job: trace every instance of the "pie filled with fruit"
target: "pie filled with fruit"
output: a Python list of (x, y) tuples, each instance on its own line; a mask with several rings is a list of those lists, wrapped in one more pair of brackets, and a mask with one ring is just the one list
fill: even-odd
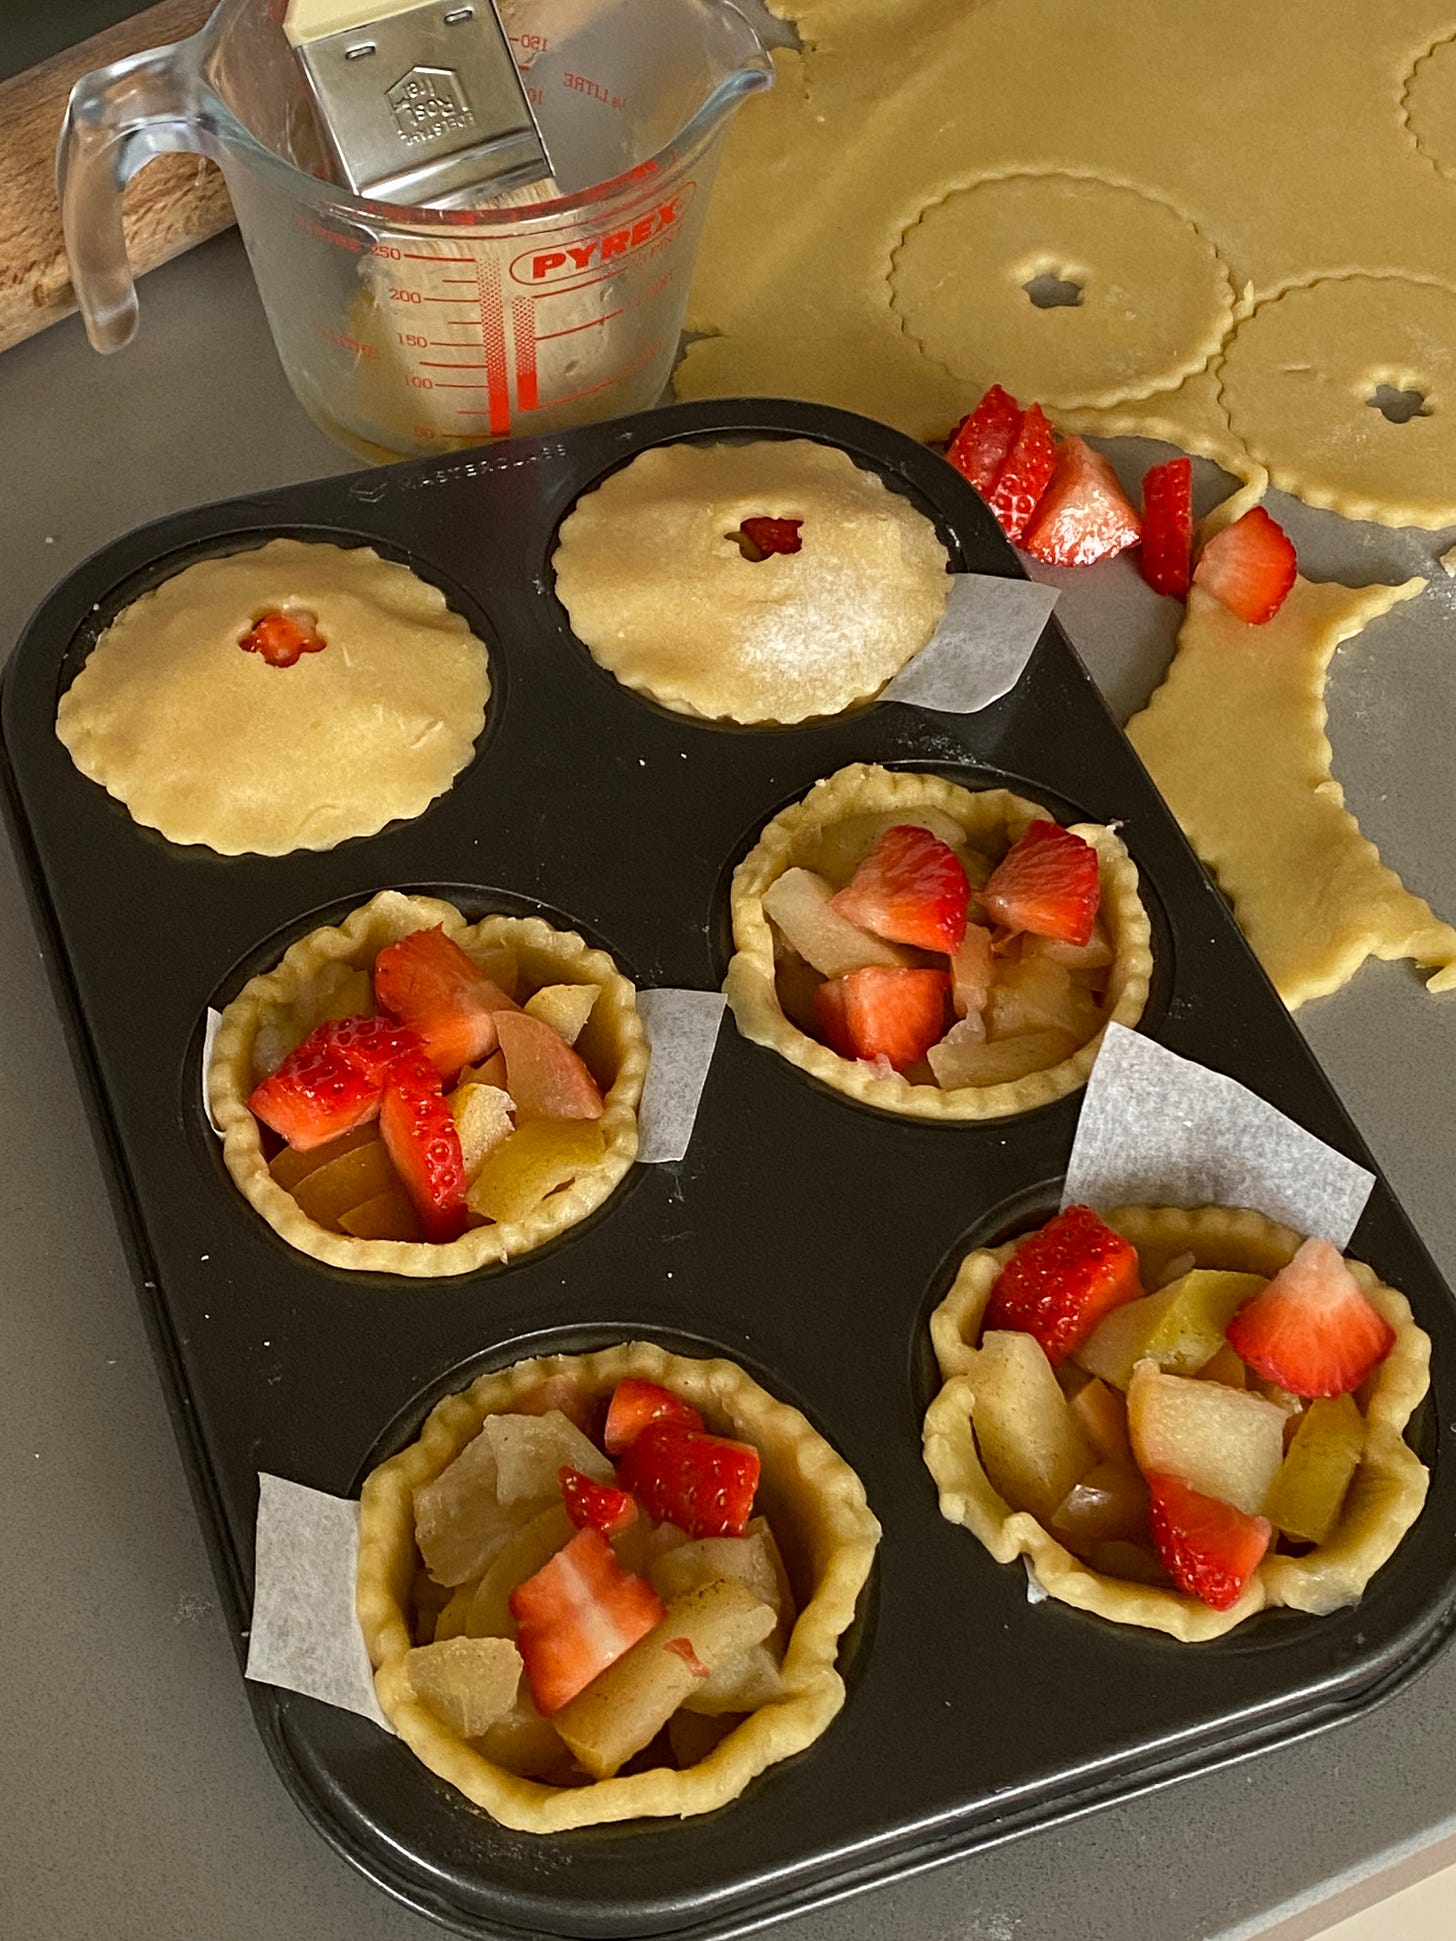
[(386, 890), (335, 927), (316, 929), (291, 947), (275, 969), (252, 979), (221, 1015), (208, 1068), (209, 1101), (230, 1175), (260, 1214), (292, 1245), (335, 1266), (420, 1276), (456, 1274), (522, 1254), (592, 1213), (624, 1177), (638, 1149), (636, 1112), (649, 1055), (633, 987), (604, 953), (536, 918), (489, 916), (472, 925), (448, 902)]
[(485, 1376), (433, 1409), (418, 1440), (371, 1473), (361, 1493), (357, 1606), (382, 1708), (399, 1734), (430, 1768), (507, 1826), (535, 1833), (640, 1817), (704, 1813), (737, 1797), (755, 1774), (813, 1743), (844, 1704), (838, 1648), (869, 1572), (880, 1531), (857, 1476), (797, 1411), (776, 1400), (732, 1362), (675, 1356), (651, 1343), (631, 1342), (586, 1355), (539, 1358)]
[(133, 819), (179, 844), (202, 844), (227, 855), (327, 848), (421, 813), (465, 767), (483, 726), (490, 688), (485, 647), (435, 586), (372, 550), (277, 539), (257, 549), (199, 561), (132, 603), (108, 626), (58, 706), (57, 733), (79, 770), (125, 804)]
[(944, 612), (950, 589), (947, 554), (930, 521), (906, 498), (837, 449), (808, 440), (761, 440), (738, 444), (677, 443), (644, 451), (580, 500), (561, 528), (553, 563), (557, 590), (578, 640), (623, 684), (682, 714), (745, 723), (791, 723), (835, 713), (871, 697), (928, 643)]
[(967, 1524), (1001, 1563), (1025, 1555), (1047, 1594), (1115, 1621), (1155, 1628), (1187, 1642), (1217, 1637), (1268, 1605), (1320, 1615), (1357, 1601), (1422, 1509), (1429, 1475), (1403, 1434), (1429, 1385), (1430, 1344), (1404, 1297), (1324, 1239), (1303, 1237), (1247, 1209), (1120, 1208), (1105, 1215), (1072, 1205), (1028, 1237), (968, 1255), (930, 1325), (944, 1386), (925, 1417), (924, 1450), (946, 1518)]
[(935, 775), (860, 765), (840, 770), (772, 820), (734, 875), (731, 900), (735, 950), (724, 986), (741, 1031), (836, 1089), (887, 1111), (957, 1120), (1004, 1116), (1048, 1102), (1085, 1083), (1107, 1022), (1134, 1026), (1143, 1010), (1151, 967), (1149, 922), (1138, 894), (1136, 869), (1115, 832), (1099, 825), (1060, 826), (1034, 803), (1004, 790), (970, 790)]

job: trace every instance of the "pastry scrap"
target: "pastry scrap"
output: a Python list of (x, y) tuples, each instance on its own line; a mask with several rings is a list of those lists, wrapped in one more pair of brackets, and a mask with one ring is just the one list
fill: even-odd
[(838, 1648), (870, 1569), (880, 1531), (857, 1477), (797, 1411), (775, 1400), (731, 1361), (687, 1359), (640, 1341), (586, 1355), (537, 1358), (485, 1377), (436, 1406), (417, 1441), (370, 1474), (361, 1495), (357, 1605), (381, 1706), (402, 1738), (431, 1769), (507, 1827), (541, 1833), (619, 1820), (704, 1813), (735, 1799), (755, 1775), (817, 1740), (844, 1703)]
[(334, 1266), (426, 1277), (456, 1274), (519, 1256), (580, 1221), (603, 1203), (629, 1170), (637, 1148), (636, 1112), (649, 1056), (633, 988), (605, 954), (536, 918), (488, 917), (472, 925), (448, 902), (386, 890), (335, 926), (313, 931), (291, 947), (276, 969), (252, 979), (221, 1015), (208, 1072), (209, 1101), (230, 1175), (256, 1210), (291, 1245)]
[(1255, 632), (1194, 586), (1169, 674), (1144, 711), (1130, 722), (1127, 734), (1202, 860), (1215, 872), (1248, 939), (1290, 1008), (1340, 988), (1367, 957), (1410, 958), (1433, 972), (1427, 987), (1436, 992), (1456, 987), (1456, 934), (1384, 864), (1344, 804), (1325, 732), (1324, 680), (1335, 647), (1375, 618), (1424, 590), (1424, 580), (1354, 589), (1299, 579), (1278, 613)]
[(202, 844), (226, 855), (328, 848), (420, 814), (466, 766), (482, 728), (490, 689), (485, 648), (437, 588), (371, 550), (279, 539), (251, 551), (200, 561), (129, 605), (107, 628), (58, 706), (57, 733), (80, 770), (125, 804), (134, 819), (179, 844)]
[[(682, 398), (771, 393), (856, 409), (924, 439), (945, 439), (971, 399), (997, 379), (1049, 406), (1070, 432), (1157, 436), (1250, 480), (1266, 465), (1275, 485), (1354, 517), (1439, 528), (1456, 522), (1456, 415), (1440, 406), (1453, 380), (1456, 144), (1450, 126), (1452, 14), (1442, 0), (1373, 8), (1361, 0), (1324, 0), (1317, 14), (1245, 0), (1202, 11), (1129, 0), (1111, 16), (1078, 0), (992, 0), (952, 9), (935, 0), (775, 0), (804, 45), (774, 52), (780, 85), (744, 109), (718, 180), (693, 283), (687, 327), (697, 333), (674, 380)], [(1382, 409), (1383, 388), (1415, 393), (1417, 414), (1402, 422)], [(764, 248), (759, 215), (774, 210), (773, 247)], [(1250, 76), (1280, 77), (1261, 93)]]
[(772, 820), (734, 874), (731, 903), (735, 950), (723, 988), (742, 1032), (844, 1094), (885, 1110), (929, 1118), (978, 1119), (1028, 1111), (1084, 1084), (1108, 1021), (1134, 1026), (1142, 1012), (1151, 968), (1148, 919), (1138, 896), (1136, 869), (1113, 831), (1090, 823), (1062, 829), (1034, 803), (1002, 790), (971, 791), (936, 776), (860, 764), (837, 772)]
[(930, 640), (948, 599), (947, 555), (930, 522), (909, 501), (837, 449), (806, 440), (761, 440), (744, 444), (676, 444), (646, 450), (581, 499), (563, 524), (553, 562), (557, 590), (577, 637), (616, 679), (679, 713), (743, 723), (791, 723), (837, 712), (871, 697)]
[(1321, 1615), (1356, 1601), (1421, 1511), (1429, 1476), (1402, 1434), (1428, 1387), (1430, 1344), (1404, 1297), (1322, 1239), (1306, 1239), (1245, 1209), (1121, 1208), (1105, 1216), (1072, 1206), (1028, 1238), (969, 1254), (930, 1326), (944, 1385), (924, 1420), (924, 1451), (947, 1519), (966, 1524), (1000, 1563), (1025, 1556), (1048, 1595), (1116, 1622), (1147, 1626), (1189, 1643), (1222, 1635), (1267, 1605)]

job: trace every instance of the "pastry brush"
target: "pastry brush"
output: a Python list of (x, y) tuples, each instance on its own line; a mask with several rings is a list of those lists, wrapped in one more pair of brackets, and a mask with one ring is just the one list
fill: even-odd
[(559, 194), (545, 146), (493, 0), (294, 0), (292, 0), (283, 27), (298, 57), (342, 179), (356, 194), (417, 207), (539, 200)]

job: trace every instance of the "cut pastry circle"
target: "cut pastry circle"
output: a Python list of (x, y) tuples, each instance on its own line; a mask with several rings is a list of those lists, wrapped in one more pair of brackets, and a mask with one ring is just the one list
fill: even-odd
[[(638, 1340), (588, 1354), (539, 1357), (484, 1376), (431, 1411), (418, 1440), (370, 1473), (361, 1493), (356, 1605), (382, 1708), (403, 1740), (429, 1768), (506, 1826), (535, 1834), (645, 1817), (683, 1817), (713, 1810), (737, 1798), (755, 1775), (813, 1744), (842, 1707), (846, 1690), (838, 1667), (839, 1645), (870, 1572), (880, 1531), (857, 1475), (797, 1410), (779, 1401), (730, 1360), (687, 1358)], [(520, 1777), (453, 1732), (413, 1693), (403, 1661), (412, 1644), (411, 1591), (419, 1563), (412, 1494), (443, 1471), (477, 1434), (488, 1416), (523, 1408), (546, 1387), (568, 1383), (589, 1409), (602, 1408), (617, 1382), (629, 1377), (654, 1382), (693, 1404), (711, 1431), (754, 1445), (763, 1461), (758, 1501), (779, 1543), (799, 1608), (781, 1668), (781, 1694), (745, 1717), (705, 1757), (681, 1770), (657, 1767), (578, 1785), (552, 1785)]]
[[(456, 1275), (518, 1257), (577, 1224), (604, 1203), (629, 1170), (637, 1151), (637, 1109), (650, 1054), (633, 987), (604, 951), (591, 949), (576, 933), (557, 930), (538, 917), (487, 916), (473, 925), (448, 901), (390, 890), (381, 892), (338, 924), (313, 930), (289, 948), (276, 968), (252, 978), (221, 1014), (207, 1071), (208, 1106), (223, 1138), (223, 1161), (238, 1188), (263, 1219), (292, 1247), (337, 1268), (429, 1278)], [(603, 1092), (603, 1156), (517, 1221), (469, 1227), (460, 1238), (445, 1243), (353, 1237), (315, 1222), (273, 1176), (248, 1098), (263, 1074), (253, 1060), (261, 1028), (278, 1029), (296, 1008), (304, 1014), (300, 1039), (313, 1022), (306, 1008), (311, 991), (336, 967), (367, 971), (385, 946), (436, 925), (479, 962), (508, 948), (533, 989), (552, 984), (591, 984), (599, 994), (575, 1047)]]
[[(554, 559), (556, 589), (576, 634), (598, 663), (625, 685), (680, 713), (747, 724), (788, 723), (835, 713), (872, 696), (927, 643), (943, 613), (950, 589), (947, 555), (928, 518), (840, 450), (808, 440), (764, 440), (743, 444), (675, 444), (646, 450), (580, 500), (562, 526)], [(746, 519), (798, 520), (799, 550), (750, 559), (737, 537)]]
[[(1070, 173), (1039, 172), (989, 177), (949, 191), (923, 211), (894, 251), (890, 283), (893, 305), (911, 339), (977, 396), (993, 381), (1050, 409), (1111, 406), (1169, 388), (1206, 366), (1229, 330), (1235, 300), (1229, 273), (1214, 247), (1190, 219), (1162, 200), (1139, 190)], [(1053, 295), (1077, 299), (1039, 304), (1033, 294), (1043, 278), (1063, 287)]]
[(1456, 179), (1456, 37), (1438, 41), (1414, 63), (1406, 83), (1402, 101), (1406, 126), (1419, 153), (1442, 175)]
[[(227, 855), (328, 848), (420, 814), (464, 768), (483, 726), (490, 688), (485, 647), (436, 587), (372, 550), (278, 538), (257, 549), (199, 561), (131, 604), (107, 628), (58, 706), (57, 733), (79, 769), (123, 803), (135, 820), (179, 844), (202, 844)], [(263, 614), (283, 612), (309, 615), (325, 645), (283, 666), (239, 645)]]
[(913, 822), (930, 811), (961, 827), (968, 847), (997, 862), (1033, 821), (1050, 819), (1048, 810), (1005, 789), (971, 790), (932, 774), (855, 763), (816, 784), (807, 797), (775, 815), (734, 873), (730, 894), (734, 949), (723, 987), (741, 1033), (847, 1097), (889, 1112), (935, 1120), (958, 1121), (1005, 1117), (1047, 1104), (1085, 1084), (1108, 1021), (1134, 1027), (1144, 1011), (1152, 966), (1149, 919), (1139, 896), (1137, 870), (1117, 834), (1100, 824), (1069, 825), (1098, 854), (1101, 916), (1114, 947), (1097, 1028), (1075, 1052), (1045, 1069), (1007, 1082), (943, 1090), (838, 1054), (800, 1029), (786, 1015), (779, 988), (774, 930), (762, 906), (766, 890), (790, 869), (819, 867), (826, 835), (853, 818), (883, 816)]
[[(1231, 429), (1279, 488), (1350, 518), (1433, 529), (1456, 523), (1456, 288), (1398, 275), (1348, 274), (1297, 286), (1260, 302), (1229, 338), (1220, 369), (1220, 389)], [(1414, 413), (1395, 421), (1379, 407), (1382, 391), (1413, 394)]]
[[(1404, 1439), (1405, 1426), (1429, 1387), (1430, 1339), (1414, 1321), (1408, 1301), (1360, 1262), (1346, 1262), (1365, 1295), (1396, 1331), (1396, 1345), (1359, 1393), (1368, 1441), (1338, 1521), (1327, 1540), (1301, 1554), (1268, 1554), (1237, 1604), (1222, 1613), (1170, 1588), (1117, 1579), (1096, 1571), (1060, 1544), (1032, 1514), (1012, 1509), (992, 1486), (980, 1459), (970, 1419), (975, 1380), (973, 1353), (995, 1280), (1018, 1243), (969, 1253), (931, 1322), (932, 1340), (945, 1384), (925, 1414), (923, 1455), (939, 1490), (942, 1515), (971, 1529), (999, 1563), (1026, 1556), (1047, 1595), (1113, 1621), (1157, 1630), (1183, 1642), (1220, 1637), (1266, 1606), (1284, 1606), (1318, 1616), (1355, 1602), (1421, 1512), (1429, 1474)], [(1144, 1286), (1156, 1287), (1172, 1262), (1190, 1255), (1195, 1266), (1272, 1276), (1294, 1255), (1303, 1237), (1248, 1209), (1127, 1207), (1103, 1215), (1139, 1252)]]

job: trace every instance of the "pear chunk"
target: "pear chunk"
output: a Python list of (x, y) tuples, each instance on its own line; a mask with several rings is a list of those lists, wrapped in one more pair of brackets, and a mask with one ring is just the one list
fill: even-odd
[(1235, 1312), (1268, 1283), (1262, 1275), (1196, 1268), (1149, 1295), (1117, 1307), (1103, 1319), (1076, 1351), (1076, 1359), (1090, 1372), (1118, 1389), (1127, 1389), (1136, 1362), (1148, 1358), (1170, 1373), (1191, 1374), (1202, 1368), (1224, 1345), (1225, 1331)]
[(972, 1424), (983, 1465), (993, 1486), (1013, 1508), (1027, 1510), (1046, 1524), (1096, 1460), (1095, 1449), (1074, 1416), (1043, 1349), (1030, 1334), (994, 1329), (984, 1334), (972, 1364)]
[(1326, 1541), (1338, 1520), (1347, 1489), (1362, 1456), (1366, 1434), (1365, 1423), (1352, 1394), (1316, 1399), (1310, 1403), (1297, 1427), (1267, 1501), (1265, 1513), (1278, 1530), (1297, 1540), (1318, 1544)]
[(405, 1659), (407, 1675), (417, 1696), (439, 1719), (462, 1738), (479, 1737), (511, 1710), (515, 1701), (523, 1664), (514, 1644), (502, 1639), (457, 1637), (410, 1650)]
[(1166, 1374), (1150, 1359), (1136, 1365), (1128, 1390), (1128, 1419), (1134, 1453), (1142, 1472), (1170, 1472), (1194, 1490), (1231, 1505), (1249, 1516), (1259, 1515), (1284, 1458), (1284, 1410), (1257, 1395), (1192, 1378)]

